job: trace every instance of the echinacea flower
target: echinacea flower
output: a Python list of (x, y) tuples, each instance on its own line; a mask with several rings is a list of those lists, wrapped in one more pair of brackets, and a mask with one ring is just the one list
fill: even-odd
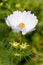
[(27, 32), (30, 32), (34, 30), (35, 30), (35, 26), (36, 26), (38, 22), (37, 17), (33, 14), (31, 14), (31, 11), (26, 11), (28, 12), (24, 11), (22, 12), (20, 11), (14, 11), (13, 14), (9, 15), (6, 19), (6, 24), (12, 28), (14, 32), (20, 32), (21, 31), (24, 36)]

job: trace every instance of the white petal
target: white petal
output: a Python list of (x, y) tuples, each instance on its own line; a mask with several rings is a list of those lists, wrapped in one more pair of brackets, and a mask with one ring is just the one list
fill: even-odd
[(9, 27), (10, 26), (10, 22), (8, 21), (9, 15), (6, 20), (5, 18), (6, 22), (6, 23)]
[(25, 19), (26, 26), (28, 31), (34, 28), (38, 22), (37, 18), (35, 18), (37, 17), (32, 15), (32, 14), (28, 15), (27, 16)]
[(22, 32), (23, 35), (27, 34), (25, 33), (27, 32)]
[(14, 11), (16, 12), (13, 12), (14, 19), (16, 20), (18, 24), (21, 22), (22, 22), (22, 12), (18, 11)]

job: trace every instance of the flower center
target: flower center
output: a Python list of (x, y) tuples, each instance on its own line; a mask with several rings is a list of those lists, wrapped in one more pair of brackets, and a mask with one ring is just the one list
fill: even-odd
[(20, 28), (24, 28), (25, 26), (25, 24), (24, 23), (20, 23), (19, 26)]

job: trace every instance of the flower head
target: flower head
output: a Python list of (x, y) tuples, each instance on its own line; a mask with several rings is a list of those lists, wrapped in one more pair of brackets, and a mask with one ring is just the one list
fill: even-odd
[(32, 15), (30, 11), (25, 12), (27, 11), (20, 12), (22, 11), (14, 11), (12, 15), (11, 13), (11, 15), (7, 17), (6, 22), (7, 25), (10, 26), (13, 30), (13, 31), (17, 32), (21, 31), (23, 35), (27, 33), (27, 32), (31, 32), (31, 31), (35, 30), (35, 26), (36, 26), (38, 22), (37, 18), (33, 13)]
[(16, 56), (20, 56), (20, 54), (16, 52), (14, 55)]
[(10, 44), (14, 47), (16, 47), (20, 44), (16, 42), (14, 42)]
[(25, 45), (23, 42), (20, 46), (21, 49), (26, 49), (29, 45), (28, 46), (26, 42)]
[(21, 6), (18, 2), (15, 6), (16, 8), (20, 8)]
[(2, 1), (0, 4), (0, 8), (3, 4), (3, 3)]

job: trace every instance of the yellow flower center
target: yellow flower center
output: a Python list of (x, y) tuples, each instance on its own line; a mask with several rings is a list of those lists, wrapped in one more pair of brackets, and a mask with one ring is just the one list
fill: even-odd
[(24, 44), (20, 45), (21, 48), (24, 49), (26, 48), (26, 44)]
[(27, 46), (24, 44), (22, 44), (22, 48), (25, 48)]
[(19, 26), (20, 28), (24, 28), (25, 26), (25, 24), (24, 23), (20, 23)]

